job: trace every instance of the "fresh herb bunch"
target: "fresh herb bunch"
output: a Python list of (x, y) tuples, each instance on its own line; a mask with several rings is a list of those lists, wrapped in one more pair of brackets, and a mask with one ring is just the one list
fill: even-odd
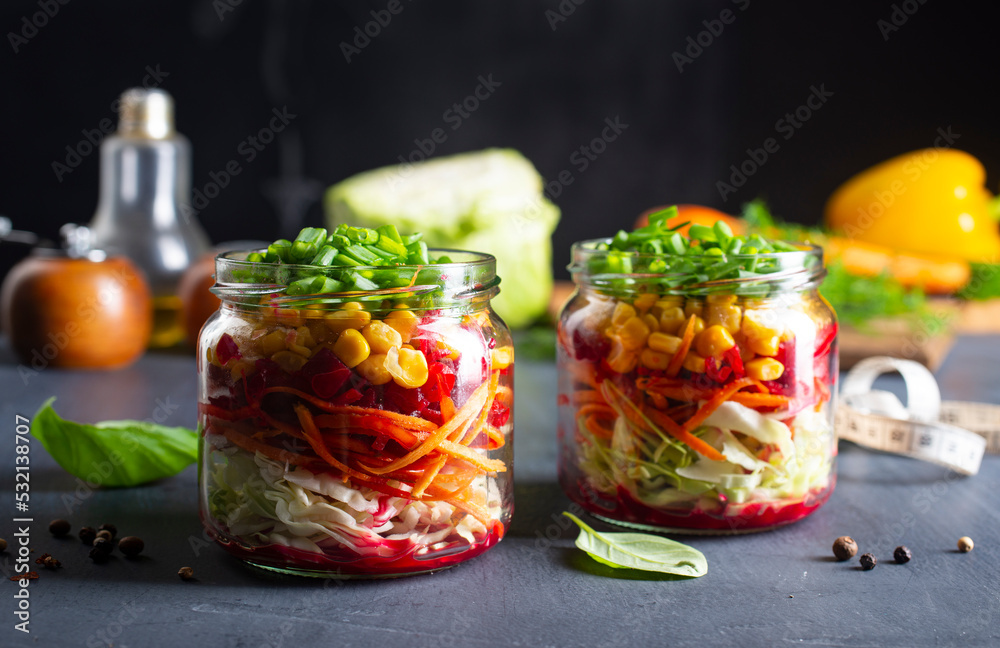
[[(361, 291), (370, 291), (410, 286), (420, 279), (411, 270), (403, 271), (393, 269), (402, 266), (422, 266), (452, 262), (448, 256), (431, 257), (420, 233), (402, 237), (394, 225), (386, 225), (373, 229), (342, 225), (330, 233), (324, 228), (303, 228), (294, 241), (280, 239), (268, 246), (266, 252), (252, 252), (247, 257), (247, 262), (299, 266), (308, 266), (288, 274), (286, 294), (292, 296)], [(244, 277), (247, 281), (259, 280), (258, 276), (250, 270)]]
[[(712, 282), (740, 279), (751, 285), (754, 278), (762, 278), (786, 268), (775, 253), (804, 252), (803, 248), (781, 241), (767, 239), (757, 233), (746, 236), (736, 236), (725, 222), (716, 222), (713, 227), (696, 224), (690, 225), (687, 236), (678, 231), (689, 223), (668, 227), (666, 223), (677, 215), (677, 207), (671, 207), (650, 215), (648, 225), (630, 232), (621, 230), (612, 239), (597, 244), (596, 249), (608, 252), (594, 257), (589, 261), (589, 272), (594, 275), (611, 274), (640, 274), (663, 275), (663, 280), (672, 288), (683, 288)], [(757, 293), (760, 289), (747, 286), (736, 289), (736, 294)], [(804, 263), (815, 263), (813, 257), (807, 256)], [(631, 280), (620, 280), (629, 285), (636, 283)]]

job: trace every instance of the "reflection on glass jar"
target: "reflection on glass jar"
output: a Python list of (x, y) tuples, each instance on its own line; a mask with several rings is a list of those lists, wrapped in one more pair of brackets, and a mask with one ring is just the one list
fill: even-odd
[(219, 256), (215, 291), (224, 304), (201, 331), (199, 344), (200, 504), (205, 529), (229, 552), (256, 566), (289, 573), (344, 578), (393, 576), (444, 569), (486, 551), (503, 537), (512, 514), (513, 350), (508, 329), (489, 307), (499, 281), (492, 256), (448, 251), (456, 262), (431, 266), (402, 266), (394, 269), (413, 276), (408, 286), (368, 292), (291, 296), (282, 293), (296, 267), (245, 262), (246, 252)]
[[(837, 324), (833, 311), (816, 290), (824, 275), (821, 249), (802, 245), (801, 250), (743, 257), (749, 263), (771, 263), (774, 272), (676, 287), (670, 274), (593, 273), (608, 252), (596, 240), (574, 244), (571, 270), (578, 289), (562, 312), (559, 328), (559, 475), (562, 488), (576, 502), (601, 519), (639, 528), (707, 533), (736, 533), (760, 530), (794, 522), (812, 513), (828, 499), (835, 485), (836, 441), (833, 426), (837, 370)], [(649, 267), (634, 253), (614, 252), (620, 257), (634, 257), (622, 267)]]

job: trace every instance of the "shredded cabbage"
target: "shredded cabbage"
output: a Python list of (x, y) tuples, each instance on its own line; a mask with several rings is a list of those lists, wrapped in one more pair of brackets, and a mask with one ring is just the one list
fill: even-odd
[(833, 432), (824, 413), (808, 408), (794, 415), (790, 427), (772, 415), (766, 415), (734, 402), (726, 402), (709, 416), (695, 434), (725, 455), (725, 461), (714, 461), (671, 439), (657, 440), (655, 447), (647, 435), (642, 435), (623, 416), (616, 419), (611, 440), (595, 438), (580, 420), (578, 432), (587, 442), (580, 444), (579, 464), (594, 489), (613, 496), (622, 486), (638, 501), (655, 508), (694, 504), (705, 494), (724, 495), (731, 504), (803, 498), (811, 491), (828, 486), (832, 460)]
[[(317, 474), (300, 467), (290, 467), (265, 457), (230, 448), (212, 452), (213, 470), (209, 504), (212, 515), (224, 522), (229, 533), (258, 545), (277, 544), (318, 553), (348, 550), (361, 556), (391, 556), (420, 550), (443, 541), (462, 540), (471, 544), (487, 535), (486, 527), (471, 515), (466, 515), (447, 502), (422, 502), (383, 494), (363, 486), (356, 486), (325, 473)], [(470, 486), (477, 501), (485, 502), (490, 513), (499, 510), (499, 495), (483, 475)]]

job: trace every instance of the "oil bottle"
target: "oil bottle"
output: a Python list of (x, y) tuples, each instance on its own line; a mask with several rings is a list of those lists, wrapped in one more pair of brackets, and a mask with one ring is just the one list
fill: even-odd
[(161, 89), (131, 88), (121, 95), (117, 131), (104, 139), (101, 145), (100, 188), (97, 210), (89, 226), (92, 246), (113, 255), (126, 255), (145, 272), (153, 295), (154, 321), (149, 347), (154, 348), (172, 347), (184, 339), (184, 331), (180, 317), (181, 302), (177, 291), (182, 273), (209, 249), (209, 240), (194, 216), (182, 206), (190, 204), (191, 168), (190, 145), (186, 137), (175, 131), (173, 98)]

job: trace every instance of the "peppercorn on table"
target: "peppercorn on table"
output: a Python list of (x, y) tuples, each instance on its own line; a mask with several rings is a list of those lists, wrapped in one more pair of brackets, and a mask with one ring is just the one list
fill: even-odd
[[(60, 415), (83, 422), (131, 418), (191, 427), (196, 419), (195, 359), (184, 355), (148, 354), (131, 368), (110, 372), (76, 372), (18, 366), (5, 338), (0, 343), (0, 405), (8, 441), (3, 456), (3, 574), (14, 576), (21, 544), (29, 548), (27, 563), (40, 575), (25, 588), (8, 581), (0, 646), (281, 646), (308, 645), (381, 646), (411, 641), (420, 646), (605, 646), (688, 645), (986, 646), (1000, 643), (1000, 500), (994, 494), (1000, 479), (1000, 457), (987, 456), (978, 476), (966, 479), (937, 466), (840, 443), (838, 485), (828, 503), (813, 516), (778, 530), (742, 536), (673, 536), (705, 553), (709, 574), (689, 581), (616, 570), (596, 563), (573, 546), (576, 530), (561, 511), (574, 511), (600, 531), (611, 527), (585, 515), (563, 495), (556, 478), (556, 366), (519, 360), (516, 370), (515, 514), (507, 536), (493, 551), (437, 574), (378, 581), (350, 582), (281, 576), (249, 568), (217, 547), (204, 533), (198, 515), (195, 467), (154, 484), (128, 489), (96, 489), (64, 472), (37, 442), (31, 442), (27, 463), (14, 450), (18, 416), (29, 417), (52, 395)], [(1000, 403), (1000, 336), (960, 337), (937, 374), (945, 398)], [(115, 550), (104, 564), (95, 563), (76, 535), (81, 527), (115, 524), (119, 535), (140, 537), (145, 547), (136, 559)], [(860, 549), (850, 561), (836, 562), (831, 548), (836, 538), (854, 537)], [(68, 537), (56, 538), (48, 530), (51, 519), (66, 518), (73, 527)], [(913, 558), (904, 565), (893, 561), (896, 546), (907, 545)], [(17, 512), (15, 493), (30, 491), (27, 511)], [(28, 490), (14, 484), (18, 465), (29, 473)], [(53, 569), (34, 562), (46, 552), (62, 564)], [(879, 561), (865, 572), (857, 559), (869, 552)], [(971, 553), (958, 552), (958, 539), (966, 536), (975, 542)], [(902, 382), (882, 378), (878, 387), (899, 390)]]

